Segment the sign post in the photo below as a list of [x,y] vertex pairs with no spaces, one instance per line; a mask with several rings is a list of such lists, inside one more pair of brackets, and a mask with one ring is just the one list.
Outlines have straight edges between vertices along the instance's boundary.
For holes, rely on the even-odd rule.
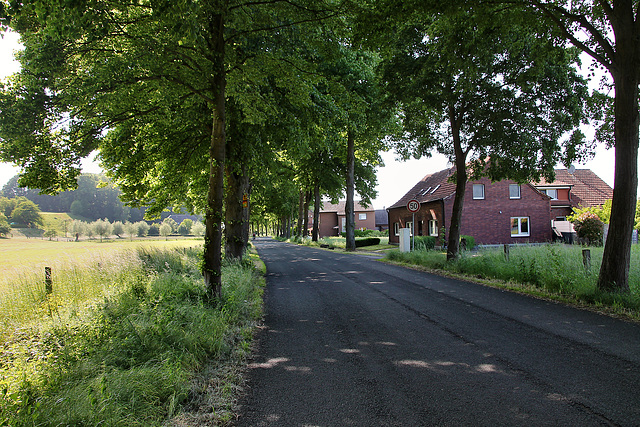
[[417,200],[413,199],[407,203],[407,208],[412,214],[412,228],[411,232],[413,237],[412,238],[412,246],[411,250],[415,250],[415,213],[419,211],[420,209],[420,204]]

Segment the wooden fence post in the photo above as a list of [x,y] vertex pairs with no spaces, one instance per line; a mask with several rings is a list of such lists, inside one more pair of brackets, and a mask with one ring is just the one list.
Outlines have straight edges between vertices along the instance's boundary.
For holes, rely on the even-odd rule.
[[590,250],[588,249],[583,249],[582,252],[584,269],[589,270],[591,266],[591,257]]
[[51,267],[45,267],[45,286],[46,294],[51,294],[52,292],[52,280]]
[[509,261],[509,255],[510,245],[508,244],[504,244],[504,256],[506,261]]

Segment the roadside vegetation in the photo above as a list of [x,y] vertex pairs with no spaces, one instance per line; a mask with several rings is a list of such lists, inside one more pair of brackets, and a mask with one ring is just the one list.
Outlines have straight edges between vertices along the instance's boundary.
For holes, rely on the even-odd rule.
[[631,270],[629,275],[630,293],[605,292],[597,289],[596,285],[603,253],[603,247],[590,247],[591,260],[589,268],[584,265],[582,251],[583,247],[576,245],[550,244],[537,246],[521,245],[511,246],[507,258],[502,247],[462,252],[458,260],[447,262],[445,251],[421,250],[403,253],[397,250],[387,252],[386,260],[396,263],[426,269],[439,273],[450,274],[489,285],[502,287],[538,296],[575,304],[640,321],[640,249],[637,245],[632,248]]
[[[355,241],[356,251],[374,252],[387,250],[392,248],[388,243],[388,230],[383,231],[373,230],[355,230]],[[309,236],[305,237],[295,236],[291,238],[287,238],[279,236],[273,237],[278,240],[304,245],[346,251],[346,233],[341,233],[341,236],[328,236],[322,237],[315,241]]]
[[25,269],[0,284],[0,425],[200,425],[224,425],[232,420],[241,379],[240,373],[250,349],[253,331],[262,313],[261,297],[263,280],[250,260],[224,264],[222,298],[215,308],[206,304],[206,292],[200,271],[202,242],[187,241],[163,248],[131,243],[126,250],[111,244],[94,243],[94,247],[110,247],[114,250],[96,251],[77,262],[61,262],[52,273],[52,293],[47,294],[41,268]]

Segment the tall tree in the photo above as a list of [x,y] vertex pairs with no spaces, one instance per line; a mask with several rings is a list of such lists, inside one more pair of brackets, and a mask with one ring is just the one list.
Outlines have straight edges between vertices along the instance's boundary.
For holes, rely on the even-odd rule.
[[[637,162],[638,157],[640,115],[638,102],[640,77],[640,2],[633,0],[563,1],[534,0],[505,1],[502,3],[527,5],[559,30],[564,38],[589,56],[612,77],[615,94],[613,105],[613,135],[606,131],[597,133],[606,143],[615,145],[614,191],[609,231],[607,237],[597,286],[602,290],[629,291],[628,280],[638,178]],[[601,130],[611,129],[606,125]]]
[[553,37],[540,37],[521,19],[522,15],[491,7],[469,10],[452,5],[445,10],[427,9],[404,15],[402,21],[396,21],[391,44],[388,48],[382,71],[389,93],[390,103],[399,101],[405,131],[411,140],[396,140],[398,150],[406,156],[428,155],[433,149],[446,155],[455,166],[456,193],[448,234],[447,259],[455,259],[459,254],[460,224],[466,185],[469,179],[487,176],[493,180],[508,178],[521,182],[552,176],[554,167],[561,158],[566,162],[572,161],[579,153],[581,134],[577,131],[562,143],[562,138],[580,124],[586,87],[573,66],[576,56],[569,51],[555,46]]

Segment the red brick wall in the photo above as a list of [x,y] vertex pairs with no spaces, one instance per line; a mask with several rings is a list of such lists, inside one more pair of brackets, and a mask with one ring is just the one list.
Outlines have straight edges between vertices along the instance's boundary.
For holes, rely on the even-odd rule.
[[[448,218],[443,219],[442,214],[443,201],[436,201],[433,202],[422,204],[420,210],[415,215],[415,229],[416,235],[428,235],[428,221],[435,218],[438,222],[438,228],[440,229],[448,220]],[[399,228],[404,228],[407,222],[412,222],[412,213],[405,207],[401,207],[399,208],[389,209],[389,243],[399,244],[399,236],[396,236],[394,230],[394,223],[399,223]],[[422,226],[420,231],[418,223],[422,220]]]
[[338,225],[338,217],[337,212],[320,212],[319,217],[319,237],[332,236],[338,236],[338,231],[334,227]]
[[[361,228],[372,230],[376,230],[375,223],[375,211],[364,211],[360,212],[355,212],[355,229],[363,229]],[[366,219],[363,220],[359,220],[360,214],[366,214]]]
[[[521,199],[509,199],[509,184],[513,184],[513,181],[504,180],[494,183],[485,178],[478,181],[468,182],[465,194],[464,208],[461,225],[461,234],[473,236],[477,244],[509,244],[535,242],[546,242],[552,239],[550,216],[550,201],[526,183],[521,186]],[[530,236],[525,237],[511,237],[511,217],[529,217]],[[485,200],[473,200],[472,184],[485,184]],[[445,215],[450,219],[453,206],[453,197],[445,201]]]
[[[342,222],[345,217],[344,215],[338,215],[337,212],[320,212],[319,237],[332,236],[338,236],[342,229]],[[355,214],[355,229],[365,228],[366,229],[375,230],[375,211],[369,211],[361,212],[357,211]],[[366,219],[362,220],[359,219],[359,214],[366,214]],[[334,228],[338,225],[338,229]]]

